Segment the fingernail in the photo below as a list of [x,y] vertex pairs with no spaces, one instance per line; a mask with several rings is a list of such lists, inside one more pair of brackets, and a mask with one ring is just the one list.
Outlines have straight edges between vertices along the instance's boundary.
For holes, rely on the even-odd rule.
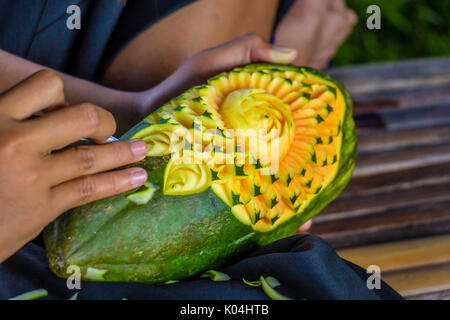
[[296,52],[296,49],[291,48],[282,46],[274,45],[271,47],[277,51],[288,53],[291,52]]
[[271,50],[270,51],[271,58],[271,62],[284,64],[292,62],[295,58],[297,54],[297,52],[295,49],[284,47],[277,46],[273,46]]
[[139,186],[143,184],[147,181],[147,171],[141,168],[133,168],[131,169],[130,170],[130,180],[133,186]]
[[131,147],[131,149],[133,153],[137,158],[141,158],[146,155],[147,151],[147,146],[145,142],[141,140],[137,139],[135,139],[130,141]]

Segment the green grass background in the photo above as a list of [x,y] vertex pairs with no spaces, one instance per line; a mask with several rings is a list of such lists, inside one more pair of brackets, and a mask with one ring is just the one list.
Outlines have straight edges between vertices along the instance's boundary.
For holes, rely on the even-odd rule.
[[[347,0],[347,5],[354,10],[359,18],[358,22],[349,38],[340,48],[336,56],[333,60],[335,66],[339,66],[351,64],[384,61],[393,61],[417,58],[429,57],[450,56],[450,0]],[[373,4],[378,5],[381,10],[381,30],[369,30],[366,26],[366,20],[370,15],[366,13],[367,7]]]

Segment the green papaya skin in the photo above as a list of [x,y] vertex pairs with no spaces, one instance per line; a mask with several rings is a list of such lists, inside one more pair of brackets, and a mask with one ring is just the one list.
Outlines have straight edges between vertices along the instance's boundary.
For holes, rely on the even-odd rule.
[[[302,212],[267,232],[256,231],[251,227],[240,222],[231,212],[231,208],[226,204],[209,188],[205,191],[191,195],[175,196],[162,195],[164,170],[171,156],[149,157],[134,165],[146,168],[149,177],[148,181],[159,188],[148,203],[140,205],[134,203],[127,198],[130,192],[94,202],[71,210],[58,218],[44,230],[44,236],[50,269],[59,277],[66,278],[71,275],[65,271],[71,264],[80,267],[83,279],[90,280],[85,278],[88,267],[107,271],[102,275],[103,281],[121,281],[155,283],[161,283],[168,280],[183,280],[202,273],[207,270],[219,268],[228,262],[241,257],[253,250],[277,240],[291,235],[304,223],[318,213],[342,191],[350,180],[355,160],[357,142],[353,118],[352,102],[347,91],[328,76],[314,69],[302,68],[306,71],[333,82],[344,94],[347,106],[342,127],[343,141],[340,153],[339,167],[334,178],[307,206]],[[125,141],[145,125],[142,121],[120,139]],[[295,66],[281,66],[298,70]]]
[[98,201],[75,209],[64,214],[45,230],[46,246],[51,269],[60,277],[67,277],[66,270],[69,265],[76,265],[80,267],[83,275],[87,266],[108,271],[103,278],[108,281],[130,281],[156,283],[176,279],[184,279],[204,270],[207,266],[216,267],[222,265],[230,256],[255,248],[256,242],[251,240],[256,236],[251,227],[244,225],[233,217],[228,206],[209,189],[199,194],[166,197],[162,195],[162,181],[166,160],[162,159],[148,158],[139,164],[149,172],[149,180],[161,186],[150,202],[144,205],[136,205],[121,195]]

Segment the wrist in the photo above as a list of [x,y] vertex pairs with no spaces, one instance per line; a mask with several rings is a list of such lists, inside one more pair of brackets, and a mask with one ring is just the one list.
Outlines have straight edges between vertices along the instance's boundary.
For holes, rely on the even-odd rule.
[[117,130],[115,136],[119,137],[140,121],[146,116],[145,111],[145,98],[141,92],[116,91],[116,94],[109,97],[111,101],[106,108],[108,110],[113,114],[117,124]]
[[146,108],[148,101],[147,94],[146,96],[146,91],[141,91],[143,92],[127,92],[125,93],[127,109],[128,107],[134,117],[138,118],[139,120],[146,116]]

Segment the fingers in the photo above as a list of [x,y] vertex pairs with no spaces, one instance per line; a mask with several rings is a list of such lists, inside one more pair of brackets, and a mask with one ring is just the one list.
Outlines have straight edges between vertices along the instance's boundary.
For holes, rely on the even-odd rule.
[[285,64],[291,63],[297,56],[297,52],[295,49],[284,47],[278,46],[274,46],[265,42],[262,38],[255,34],[247,34],[242,39],[248,43],[243,47],[247,50],[246,54],[249,58],[242,64],[261,61],[274,63]]
[[354,11],[349,9],[349,10],[346,11],[347,20],[351,26],[353,26],[357,23],[358,19],[358,18]]
[[326,67],[330,59],[336,52],[340,44],[342,44],[351,32],[353,27],[357,20],[355,13],[346,7],[344,1],[340,0],[332,0],[330,3],[330,9],[320,34],[320,41],[317,46],[316,53],[312,58],[309,64],[312,67],[320,69]]
[[7,91],[0,96],[0,113],[17,120],[22,120],[28,118],[35,113],[44,109],[52,108],[64,105],[65,104],[63,87],[63,81],[55,72],[48,70],[42,70],[32,75]]
[[312,225],[312,220],[309,220],[303,224],[296,232],[295,234],[298,234],[305,233],[309,230]]
[[110,170],[121,166],[139,161],[143,159],[147,152],[147,147],[145,142],[141,140],[132,140],[124,142],[116,142],[108,144],[92,146],[80,146],[50,155],[46,162],[46,169],[49,174],[50,184],[54,186],[64,182],[81,176],[93,174],[104,171]]
[[254,33],[249,33],[244,35],[219,46],[206,51],[204,54],[208,55],[212,63],[222,60],[223,61],[230,60],[230,65],[228,69],[238,66],[248,64],[254,62],[268,62],[286,64],[291,62],[295,59],[297,52],[295,49],[277,46],[274,46],[266,42],[258,35]]
[[330,8],[337,11],[346,9],[346,5],[344,0],[331,0],[329,4]]
[[346,38],[351,34],[353,27],[357,21],[356,14],[352,10],[346,9],[341,14],[334,17],[330,18],[330,22],[336,29],[341,31],[338,33],[336,33],[334,37],[329,40],[334,42],[336,47],[341,43],[343,43]]
[[288,64],[293,62],[297,55],[297,51],[294,49],[278,46],[271,46],[270,48],[260,47],[253,47],[251,51],[251,58],[252,62],[257,61],[269,62],[281,64]]
[[163,83],[166,87],[174,83],[187,82],[183,79],[193,74],[202,79],[206,79],[217,73],[230,70],[236,67],[256,62],[268,62],[284,64],[291,63],[295,58],[297,53],[295,49],[275,47],[265,41],[259,36],[253,33],[249,33],[216,47],[205,50],[196,54],[176,72]]
[[41,151],[49,152],[56,149],[63,147],[82,138],[89,138],[94,141],[100,143],[105,142],[107,138],[114,134],[116,127],[115,121],[111,113],[99,107],[89,103],[86,103],[57,110],[35,119],[28,120],[27,127],[35,136],[38,142],[36,146]]
[[84,176],[64,183],[53,188],[51,192],[51,199],[52,207],[56,209],[55,212],[64,212],[72,208],[97,200],[118,194],[140,186],[146,182],[147,178],[147,173],[143,168],[133,167],[133,168],[93,175]]

